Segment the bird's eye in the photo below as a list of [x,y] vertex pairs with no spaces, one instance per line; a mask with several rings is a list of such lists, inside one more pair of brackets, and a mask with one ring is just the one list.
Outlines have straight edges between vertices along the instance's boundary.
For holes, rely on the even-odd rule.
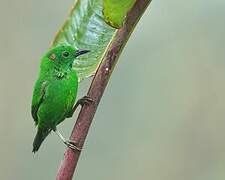
[[69,57],[70,54],[68,53],[70,52],[64,51],[62,54],[63,57],[65,58]]

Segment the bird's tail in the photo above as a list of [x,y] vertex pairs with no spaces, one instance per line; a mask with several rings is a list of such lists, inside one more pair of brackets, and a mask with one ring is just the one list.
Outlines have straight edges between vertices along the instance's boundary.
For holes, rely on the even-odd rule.
[[34,153],[37,152],[45,138],[46,138],[51,131],[52,130],[48,129],[43,128],[45,129],[38,128],[38,130],[33,142],[33,148],[32,152]]

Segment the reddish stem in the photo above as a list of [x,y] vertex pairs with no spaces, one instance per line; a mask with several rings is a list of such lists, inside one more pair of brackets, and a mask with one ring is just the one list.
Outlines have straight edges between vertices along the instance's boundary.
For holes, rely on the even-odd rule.
[[[76,142],[78,147],[82,148],[95,113],[98,105],[102,96],[111,74],[120,54],[135,26],[144,12],[148,5],[150,4],[151,0],[137,0],[133,7],[128,14],[123,27],[118,30],[115,35],[109,47],[95,76],[93,79],[92,83],[88,92],[88,96],[92,98],[95,103],[90,105],[84,105],[81,110],[72,132],[70,139],[75,142]],[[74,152],[70,149],[66,148],[64,155],[64,159],[63,159],[59,168],[56,180],[71,180],[72,178],[79,159],[80,154],[79,150]]]

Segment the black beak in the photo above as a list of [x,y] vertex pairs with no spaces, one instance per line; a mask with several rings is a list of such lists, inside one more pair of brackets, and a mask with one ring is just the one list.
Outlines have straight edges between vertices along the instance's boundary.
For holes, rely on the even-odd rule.
[[77,52],[76,50],[75,57],[78,57],[79,56],[87,53],[91,51],[88,50],[78,50]]

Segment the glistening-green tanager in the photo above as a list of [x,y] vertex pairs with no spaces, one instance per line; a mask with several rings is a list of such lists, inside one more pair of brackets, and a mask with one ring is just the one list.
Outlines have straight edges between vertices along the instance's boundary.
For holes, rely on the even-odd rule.
[[[77,57],[90,51],[85,50],[80,51],[71,46],[64,45],[60,45],[49,50],[43,57],[41,61],[40,70],[39,76],[35,84],[33,93],[32,104],[32,116],[37,126],[37,133],[34,140],[33,145],[33,152],[39,151],[38,150],[43,141],[52,130],[56,132],[56,126],[67,118],[71,117],[76,108],[78,104],[74,105],[76,100],[78,85],[78,77],[76,71],[72,68],[74,61],[76,61]],[[77,148],[71,142],[67,141],[57,131],[57,133],[70,148]],[[85,97],[82,102],[80,99],[79,103],[91,100]]]

